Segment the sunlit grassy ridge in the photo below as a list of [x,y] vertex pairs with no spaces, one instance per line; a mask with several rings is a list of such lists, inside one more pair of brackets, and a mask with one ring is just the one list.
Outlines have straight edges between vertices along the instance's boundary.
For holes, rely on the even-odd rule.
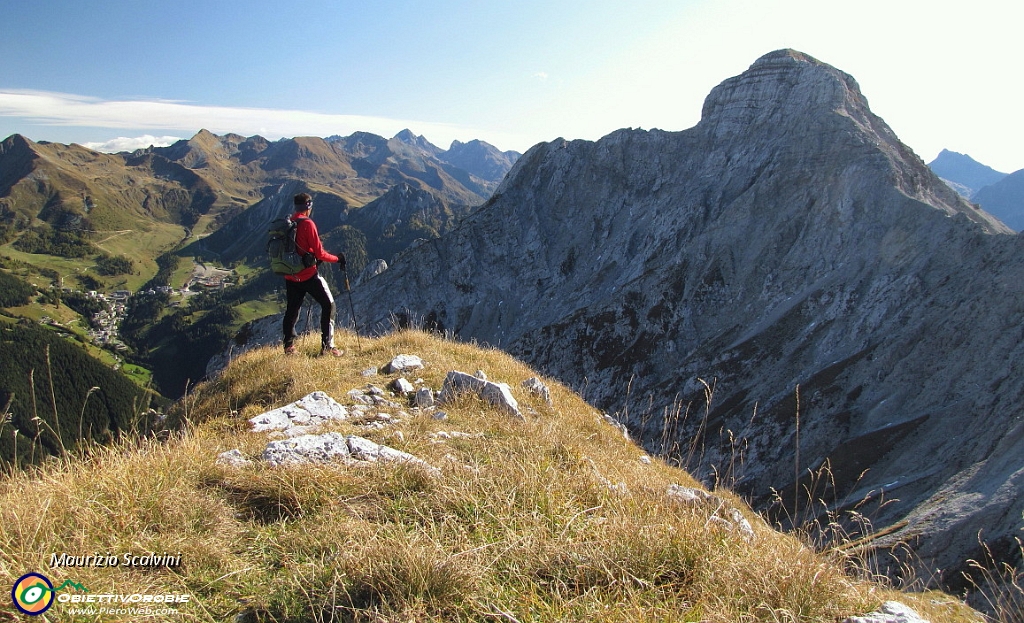
[[[286,357],[277,349],[256,350],[237,359],[219,379],[199,386],[184,399],[174,417],[188,425],[167,441],[143,440],[57,462],[31,473],[6,475],[0,483],[0,582],[7,586],[27,571],[44,572],[55,584],[71,578],[95,593],[190,593],[192,600],[166,619],[178,621],[836,621],[870,611],[887,599],[900,599],[934,622],[975,620],[958,601],[942,594],[900,594],[845,572],[842,561],[813,551],[794,538],[771,529],[729,492],[715,492],[744,511],[757,535],[751,540],[710,520],[710,509],[682,506],[665,495],[669,485],[698,486],[687,474],[646,455],[575,394],[548,378],[552,407],[519,386],[537,373],[503,353],[407,331],[372,340],[341,335],[345,358]],[[216,463],[219,453],[237,448],[250,458],[259,457],[268,436],[249,432],[246,419],[320,389],[345,404],[347,391],[373,383],[382,387],[398,375],[362,376],[362,371],[384,365],[398,354],[419,354],[427,366],[406,376],[438,390],[448,370],[485,371],[491,380],[510,384],[527,421],[511,418],[472,396],[444,406],[448,419],[436,419],[408,407],[399,423],[374,430],[343,422],[335,430],[359,435],[415,455],[441,471],[439,476],[410,464],[379,464],[361,468],[333,465],[273,468],[259,462],[237,469]],[[51,553],[81,554],[181,553],[181,567],[144,570],[123,568],[49,568]],[[53,620],[128,620],[132,617],[73,617],[60,602],[46,616]],[[318,345],[311,339],[299,343],[304,354],[314,354]],[[440,432],[468,434],[443,438]]]

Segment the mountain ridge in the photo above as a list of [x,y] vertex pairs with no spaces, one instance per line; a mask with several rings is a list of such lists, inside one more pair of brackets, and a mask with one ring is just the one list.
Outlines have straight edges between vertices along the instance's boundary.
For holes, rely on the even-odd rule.
[[[287,183],[299,180],[312,192],[336,197],[341,205],[359,207],[374,200],[401,181],[441,196],[449,204],[479,205],[489,196],[507,168],[488,169],[495,178],[474,174],[435,157],[443,152],[421,137],[409,139],[410,131],[390,140],[366,132],[328,139],[300,137],[272,142],[259,136],[217,135],[205,130],[167,147],[155,147],[117,154],[102,154],[77,145],[35,143],[17,134],[0,143],[0,217],[15,235],[40,219],[60,231],[69,221],[82,230],[121,230],[154,231],[160,242],[140,250],[144,271],[155,271],[153,259],[182,241],[179,226],[186,227],[185,237],[205,235],[216,230]],[[490,145],[480,156],[498,151]]]

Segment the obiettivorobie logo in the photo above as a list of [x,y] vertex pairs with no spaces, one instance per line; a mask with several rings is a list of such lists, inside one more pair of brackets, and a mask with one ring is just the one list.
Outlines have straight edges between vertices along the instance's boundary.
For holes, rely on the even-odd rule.
[[97,615],[108,614],[145,616],[177,614],[176,606],[189,602],[192,596],[188,594],[74,594],[64,593],[57,596],[58,592],[69,588],[87,593],[91,592],[80,584],[69,579],[55,588],[49,578],[39,573],[32,572],[24,575],[15,582],[11,592],[12,600],[16,608],[23,613],[33,616],[41,615],[50,609],[55,600],[61,603],[70,605],[76,614]]
[[32,572],[24,575],[16,581],[12,590],[12,599],[14,604],[21,612],[34,616],[42,614],[52,606],[57,591],[70,587],[87,592],[86,588],[68,579],[56,589],[46,576]]

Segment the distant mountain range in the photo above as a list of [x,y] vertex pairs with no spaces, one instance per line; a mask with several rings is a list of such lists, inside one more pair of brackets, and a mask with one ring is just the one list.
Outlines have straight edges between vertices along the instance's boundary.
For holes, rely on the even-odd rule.
[[[223,262],[263,260],[266,224],[290,210],[293,194],[308,191],[316,197],[314,217],[328,246],[346,252],[353,270],[360,271],[369,259],[390,258],[417,238],[434,238],[488,198],[519,156],[518,152],[503,152],[482,141],[454,142],[449,150],[443,150],[407,130],[390,139],[367,133],[358,133],[345,137],[291,139],[257,160],[260,168],[280,172],[271,183],[261,187],[262,198],[244,209],[221,215],[222,224],[208,236],[190,243],[185,250],[196,255],[212,256]],[[234,161],[251,169],[243,146],[235,149]]]
[[[227,223],[263,201],[280,198],[282,188],[307,190],[318,197],[318,216],[338,226],[348,211],[363,207],[399,185],[429,195],[445,206],[474,206],[484,203],[520,154],[504,152],[482,141],[456,142],[446,151],[407,130],[390,139],[367,133],[322,138],[302,137],[271,142],[261,137],[217,136],[204,129],[188,140],[129,153],[103,154],[73,144],[37,143],[16,134],[0,143],[0,225],[9,244],[33,229],[46,240],[59,235],[91,238],[87,241],[114,255],[128,255],[136,261],[136,285],[157,272],[155,258],[189,240],[196,240],[217,232]],[[99,250],[80,256],[82,268],[89,271]],[[111,286],[115,283],[95,274],[101,283]],[[216,238],[206,248],[214,249]]]
[[[188,383],[199,379],[210,355],[221,348],[233,328],[264,307],[277,308],[274,292],[281,282],[267,271],[265,252],[267,222],[291,212],[293,194],[307,191],[315,196],[315,217],[328,250],[344,252],[354,273],[372,259],[389,260],[418,240],[435,238],[487,200],[520,154],[477,141],[454,142],[447,151],[406,130],[390,139],[364,132],[326,138],[301,137],[270,141],[260,136],[216,135],[204,130],[170,146],[113,154],[98,153],[78,145],[37,142],[16,134],[0,143],[0,268],[16,280],[11,291],[30,290],[32,303],[0,310],[11,321],[28,318],[86,325],[90,319],[67,307],[68,297],[56,294],[58,285],[82,291],[147,290],[182,287],[198,264],[208,262],[242,269],[233,281],[245,281],[244,286],[205,294],[187,304],[165,301],[129,304],[120,328],[131,352],[116,354],[152,369],[154,382],[162,395],[176,399]],[[36,303],[36,296],[46,297],[51,309]]]
[[934,172],[961,195],[980,205],[984,209],[998,218],[1016,232],[1024,231],[1024,169],[1011,174],[1002,173],[976,161],[968,155],[944,150],[928,165]]

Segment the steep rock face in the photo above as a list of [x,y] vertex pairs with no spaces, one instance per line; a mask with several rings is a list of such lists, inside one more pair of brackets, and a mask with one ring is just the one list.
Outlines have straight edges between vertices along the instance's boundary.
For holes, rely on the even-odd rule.
[[[700,124],[682,133],[620,130],[595,143],[559,140],[536,146],[520,159],[491,200],[447,236],[413,248],[353,293],[361,322],[372,330],[403,318],[501,347],[572,385],[600,407],[615,411],[649,450],[665,453],[707,480],[724,479],[764,508],[771,506],[774,490],[793,502],[786,511],[812,518],[807,501],[794,492],[794,480],[837,507],[870,499],[889,501],[869,511],[875,527],[901,526],[878,544],[911,538],[924,568],[954,570],[976,551],[978,528],[993,542],[1016,535],[1024,505],[1019,489],[1024,451],[1024,382],[1016,372],[1024,354],[1019,320],[1024,309],[1024,242],[993,217],[971,206],[940,180],[873,114],[852,77],[800,53],[788,50],[770,53],[708,95]],[[806,475],[826,464],[833,475],[816,483]]]
[[20,135],[12,135],[0,143],[0,196],[7,196],[10,192],[12,186],[32,171],[32,161],[39,157],[33,152],[33,143]]

